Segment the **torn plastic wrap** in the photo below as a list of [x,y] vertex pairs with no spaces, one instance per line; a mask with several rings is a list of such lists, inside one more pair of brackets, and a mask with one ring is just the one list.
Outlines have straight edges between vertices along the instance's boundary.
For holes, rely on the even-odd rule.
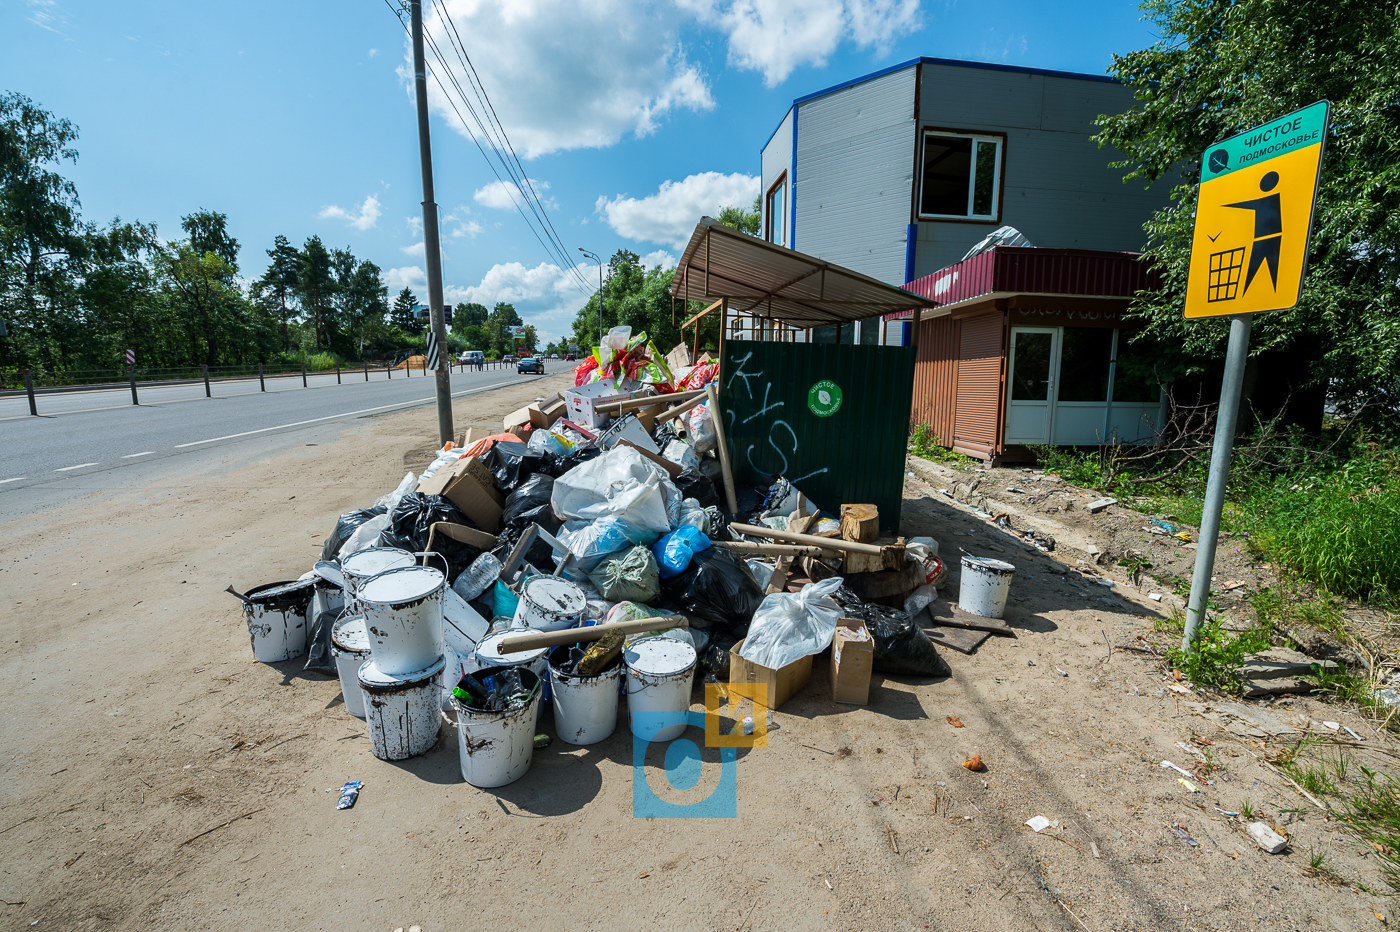
[[779,669],[805,656],[816,654],[830,646],[841,614],[841,607],[830,597],[843,583],[842,577],[833,577],[821,582],[807,584],[797,593],[780,592],[766,596],[754,616],[740,654],[745,659],[772,669]]
[[340,516],[332,533],[324,539],[321,557],[322,561],[332,561],[336,559],[340,550],[345,544],[364,523],[373,518],[387,513],[387,509],[384,505],[371,508],[349,511]]

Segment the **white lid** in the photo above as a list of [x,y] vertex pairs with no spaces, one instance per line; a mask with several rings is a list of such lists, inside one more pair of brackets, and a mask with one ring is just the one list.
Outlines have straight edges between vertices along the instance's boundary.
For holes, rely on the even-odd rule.
[[566,579],[550,576],[536,576],[526,580],[523,586],[523,599],[546,611],[563,615],[578,615],[586,611],[587,599],[581,588]]
[[333,645],[343,652],[352,653],[368,653],[370,649],[370,643],[366,627],[364,616],[344,616],[333,625],[331,636]]
[[684,672],[696,663],[697,655],[693,645],[667,637],[649,637],[635,642],[624,650],[624,658],[628,668],[650,676],[667,676]]
[[356,552],[344,558],[341,563],[342,570],[347,574],[362,578],[376,575],[392,568],[413,566],[416,561],[414,556],[406,551],[395,548],[368,548]]
[[440,571],[432,567],[406,566],[388,570],[372,577],[358,586],[356,596],[360,602],[377,606],[394,606],[418,601],[428,597],[445,587],[445,578]]
[[504,654],[500,652],[498,646],[502,639],[531,633],[532,629],[526,628],[511,628],[492,633],[482,640],[476,650],[477,658],[482,667],[522,665],[530,663],[544,656],[551,648],[540,648],[533,650]]
[[1016,567],[1009,563],[989,557],[979,557],[968,555],[963,555],[962,562],[964,566],[973,566],[1001,572],[1014,572]]
[[362,687],[374,689],[389,689],[417,685],[435,678],[440,675],[446,664],[446,656],[440,656],[434,663],[424,669],[400,676],[386,674],[380,670],[374,660],[367,661],[359,668],[358,679]]

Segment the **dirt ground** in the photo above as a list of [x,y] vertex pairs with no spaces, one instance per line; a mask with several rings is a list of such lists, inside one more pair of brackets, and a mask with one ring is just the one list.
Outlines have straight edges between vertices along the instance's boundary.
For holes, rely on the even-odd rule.
[[[419,924],[424,932],[463,928],[886,930],[1361,930],[1396,921],[1390,900],[1307,874],[1309,851],[1326,850],[1340,876],[1386,890],[1375,855],[1262,761],[1326,719],[1340,720],[1365,738],[1357,758],[1388,769],[1393,746],[1358,717],[1303,697],[1234,707],[1267,718],[1268,735],[1209,698],[1176,692],[1138,639],[1164,609],[1126,580],[1104,587],[1067,527],[1054,554],[1039,553],[941,493],[951,478],[925,462],[910,460],[902,533],[933,535],[955,571],[941,597],[955,601],[958,550],[1003,557],[1018,567],[1007,617],[1017,636],[992,638],[970,656],[944,651],[953,675],[930,682],[876,676],[867,708],[832,704],[824,658],[818,658],[809,687],[777,712],[766,746],[738,752],[735,819],[634,819],[634,746],[624,718],[611,739],[585,749],[554,742],[518,783],[489,792],[462,783],[453,730],[427,755],[394,765],[372,758],[362,723],[345,713],[337,679],[252,661],[239,603],[221,590],[294,577],[309,568],[337,515],[391,490],[436,433],[431,408],[358,421],[333,443],[295,449],[228,473],[56,509],[0,527],[0,672],[5,710],[0,785],[0,908],[5,928],[393,930]],[[719,751],[707,748],[693,789],[667,785],[664,748],[651,749],[640,777],[660,799],[685,804],[708,798],[723,776]],[[490,427],[563,376],[460,401],[458,425]],[[1264,855],[1229,814],[1247,799],[1291,836],[1288,854]],[[1220,766],[1193,793],[1162,760],[1189,768],[1207,754]],[[349,779],[365,782],[355,809],[335,811],[336,789]],[[1039,814],[1054,824],[1038,835],[1023,823]],[[960,766],[975,753],[987,764],[984,774]]]

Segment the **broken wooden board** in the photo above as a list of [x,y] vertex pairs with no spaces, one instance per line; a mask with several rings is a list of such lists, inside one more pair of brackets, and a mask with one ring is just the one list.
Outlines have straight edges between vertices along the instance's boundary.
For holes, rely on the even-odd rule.
[[934,625],[984,631],[1005,636],[1015,637],[1015,631],[1002,619],[988,618],[967,613],[952,603],[939,599],[929,604],[920,618],[922,624],[925,619]]
[[971,654],[979,646],[991,636],[991,632],[939,626],[923,627],[923,629],[935,644],[947,647],[965,654]]

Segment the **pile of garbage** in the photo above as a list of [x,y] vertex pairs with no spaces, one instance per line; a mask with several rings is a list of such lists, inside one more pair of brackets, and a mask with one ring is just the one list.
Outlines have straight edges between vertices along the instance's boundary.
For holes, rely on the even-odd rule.
[[[715,424],[715,363],[707,358],[674,369],[645,336],[616,327],[578,371],[576,386],[507,416],[499,433],[445,445],[428,467],[370,505],[344,512],[324,541],[320,561],[300,580],[259,587],[242,596],[256,658],[273,662],[307,653],[306,668],[340,676],[348,711],[366,718],[376,756],[397,760],[434,747],[438,715],[456,713],[464,779],[478,786],[500,785],[521,775],[519,754],[492,756],[533,739],[541,706],[552,703],[559,739],[581,745],[606,738],[615,724],[619,692],[626,691],[633,732],[657,741],[670,732],[642,720],[669,712],[658,701],[688,710],[696,672],[713,683],[740,676],[777,678],[832,647],[833,699],[865,703],[870,672],[927,677],[947,675],[948,667],[915,618],[933,599],[946,572],[933,539],[883,537],[874,505],[812,502],[784,478],[765,488],[737,487],[716,454],[724,432]],[[734,488],[737,513],[727,509],[725,487]],[[788,697],[780,692],[766,702],[773,709]]]

